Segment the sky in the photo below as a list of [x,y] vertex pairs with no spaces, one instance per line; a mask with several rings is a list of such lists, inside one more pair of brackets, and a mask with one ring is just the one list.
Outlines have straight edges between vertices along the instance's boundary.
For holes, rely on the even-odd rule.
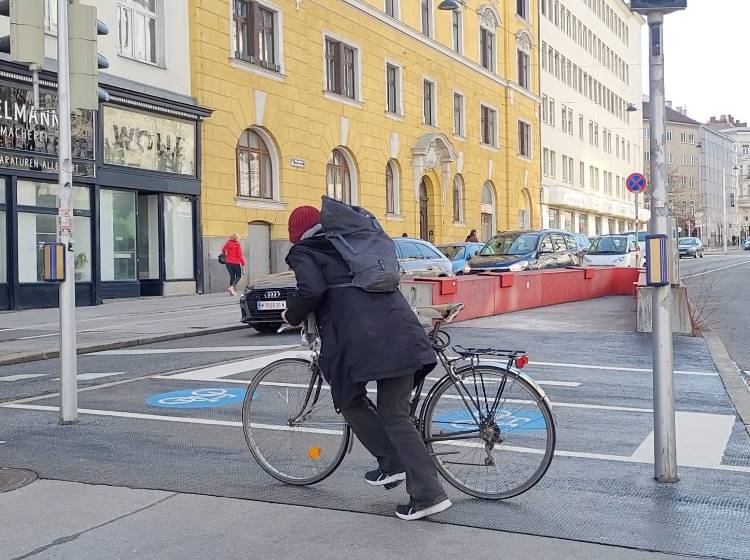
[[[705,123],[711,116],[730,114],[741,121],[750,121],[750,73],[747,69],[746,58],[750,51],[750,0],[688,0],[688,9],[665,16],[665,71],[666,99],[672,101],[674,107],[687,105],[688,116]],[[644,25],[642,29],[643,43],[643,91],[648,94],[648,27]]]

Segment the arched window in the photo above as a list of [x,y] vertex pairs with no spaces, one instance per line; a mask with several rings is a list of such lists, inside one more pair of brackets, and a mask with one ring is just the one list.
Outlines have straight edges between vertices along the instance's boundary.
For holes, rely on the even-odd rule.
[[237,192],[238,196],[266,199],[273,199],[273,185],[274,179],[271,159],[268,147],[265,142],[257,132],[251,129],[247,129],[241,134],[237,147]]
[[480,27],[479,31],[480,37],[480,63],[486,69],[492,72],[496,72],[496,61],[497,57],[496,50],[496,31],[500,23],[499,17],[495,8],[488,5],[483,5],[478,11],[480,18]]
[[327,194],[331,197],[344,202],[348,204],[351,203],[351,187],[352,183],[350,167],[342,150],[338,149],[334,149],[328,162],[327,167]]
[[388,214],[397,215],[399,212],[400,188],[400,176],[397,164],[394,160],[390,160],[386,166],[386,213]]
[[453,218],[454,222],[463,222],[463,181],[460,175],[456,175],[453,184]]

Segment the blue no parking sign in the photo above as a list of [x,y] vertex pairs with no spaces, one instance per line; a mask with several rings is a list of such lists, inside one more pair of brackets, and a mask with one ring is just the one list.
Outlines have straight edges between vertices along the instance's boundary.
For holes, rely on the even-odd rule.
[[626,181],[626,186],[629,191],[635,194],[643,193],[646,189],[647,185],[647,180],[645,176],[641,173],[634,173],[629,175]]
[[151,395],[146,400],[146,404],[153,407],[172,408],[209,408],[220,407],[240,403],[244,400],[246,389],[233,387],[223,388],[208,388],[181,390]]

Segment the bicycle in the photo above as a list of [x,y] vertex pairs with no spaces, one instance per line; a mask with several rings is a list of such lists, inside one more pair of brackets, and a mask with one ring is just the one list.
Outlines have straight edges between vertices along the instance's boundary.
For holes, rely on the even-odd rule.
[[[540,481],[552,462],[556,440],[555,423],[549,400],[542,389],[528,376],[520,371],[529,362],[525,352],[499,349],[453,347],[453,354],[448,351],[452,339],[443,327],[451,322],[463,308],[462,303],[418,308],[418,313],[434,322],[428,336],[446,373],[424,394],[424,378],[414,390],[410,403],[410,413],[442,475],[449,483],[466,494],[487,499],[507,499],[527,491]],[[250,451],[264,471],[279,481],[294,485],[308,485],[320,482],[332,474],[352,449],[354,439],[350,427],[334,408],[330,389],[318,365],[320,342],[313,321],[308,320],[303,330],[303,344],[310,348],[311,359],[291,358],[273,362],[258,372],[247,390],[242,411],[243,430]]]

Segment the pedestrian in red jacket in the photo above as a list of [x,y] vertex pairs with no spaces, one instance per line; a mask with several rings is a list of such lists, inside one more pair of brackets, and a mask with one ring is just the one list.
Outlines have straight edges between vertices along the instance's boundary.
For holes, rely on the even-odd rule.
[[222,253],[224,257],[224,261],[230,277],[229,292],[233,297],[237,295],[235,288],[239,281],[242,275],[242,269],[245,265],[242,249],[240,242],[241,236],[235,232],[225,244],[222,249]]

